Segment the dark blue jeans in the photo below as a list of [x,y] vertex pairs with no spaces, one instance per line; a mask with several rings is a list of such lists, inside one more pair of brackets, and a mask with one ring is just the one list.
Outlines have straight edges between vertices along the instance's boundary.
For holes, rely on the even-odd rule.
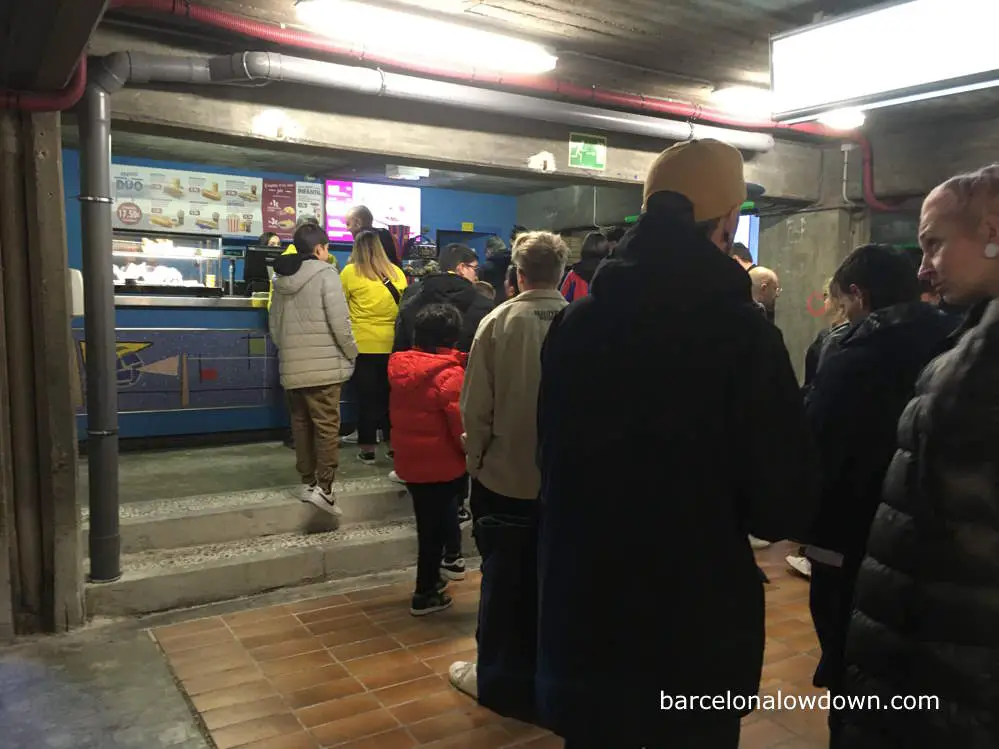
[[537,721],[534,686],[537,642],[537,570],[538,502],[506,497],[493,492],[477,481],[473,481],[470,501],[474,522],[474,537],[482,559],[481,568],[482,573],[477,635],[477,671],[479,703],[498,714],[532,723]]

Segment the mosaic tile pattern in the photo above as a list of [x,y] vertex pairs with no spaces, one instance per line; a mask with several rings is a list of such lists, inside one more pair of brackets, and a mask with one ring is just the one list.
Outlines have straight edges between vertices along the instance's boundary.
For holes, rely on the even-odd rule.
[[[411,749],[418,746],[439,749],[561,748],[562,741],[532,726],[499,717],[448,686],[446,671],[454,660],[475,659],[474,637],[479,575],[471,572],[468,580],[450,586],[456,604],[448,611],[417,619],[408,614],[410,584],[384,586],[187,622],[152,631],[175,675],[218,749]],[[807,607],[807,582],[791,576],[782,562],[789,545],[778,545],[758,555],[773,584],[767,586],[768,634],[762,693],[819,694],[809,683],[817,661],[817,646]],[[781,712],[752,714],[744,722],[741,749],[823,749],[829,744],[824,713]]]

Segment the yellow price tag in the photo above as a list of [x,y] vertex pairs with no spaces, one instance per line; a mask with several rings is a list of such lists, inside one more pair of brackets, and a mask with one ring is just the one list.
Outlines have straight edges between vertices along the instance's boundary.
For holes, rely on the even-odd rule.
[[461,232],[475,232],[475,227],[474,223],[468,222],[463,222],[461,225]]

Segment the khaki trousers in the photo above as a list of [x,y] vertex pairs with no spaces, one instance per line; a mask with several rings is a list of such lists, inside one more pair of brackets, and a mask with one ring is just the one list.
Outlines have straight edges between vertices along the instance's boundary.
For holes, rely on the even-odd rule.
[[319,387],[287,390],[288,405],[297,459],[297,468],[304,484],[317,484],[327,492],[331,491],[339,458],[340,396],[342,385],[336,384]]

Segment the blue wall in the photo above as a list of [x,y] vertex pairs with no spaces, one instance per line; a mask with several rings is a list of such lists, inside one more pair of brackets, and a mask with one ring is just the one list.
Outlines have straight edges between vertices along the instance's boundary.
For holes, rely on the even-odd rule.
[[[428,188],[422,188],[422,224],[430,229],[430,238],[434,239],[438,230],[460,231],[462,223],[474,223],[476,232],[496,233],[506,242],[516,221],[516,197]],[[80,211],[78,202],[75,198],[79,193],[79,154],[77,150],[63,149],[63,170],[67,225],[69,267],[80,268],[82,260]],[[191,171],[209,171],[214,173],[287,180],[304,180],[302,175],[265,172],[253,172],[211,165],[156,161],[116,156],[113,162],[127,165],[150,166]],[[485,238],[478,242],[484,246]]]

